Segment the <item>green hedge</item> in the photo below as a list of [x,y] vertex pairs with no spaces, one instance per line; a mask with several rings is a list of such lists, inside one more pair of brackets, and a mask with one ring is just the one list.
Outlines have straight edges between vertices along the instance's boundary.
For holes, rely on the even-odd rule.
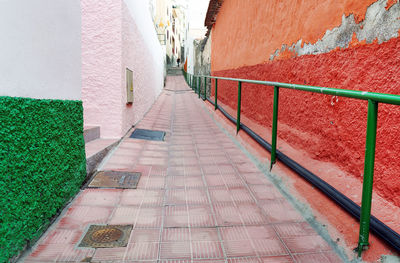
[[20,252],[29,241],[34,240],[41,235],[49,221],[66,203],[73,196],[77,193],[86,175],[86,165],[83,132],[83,110],[81,101],[45,100],[8,97],[0,97],[0,262],[5,262]]

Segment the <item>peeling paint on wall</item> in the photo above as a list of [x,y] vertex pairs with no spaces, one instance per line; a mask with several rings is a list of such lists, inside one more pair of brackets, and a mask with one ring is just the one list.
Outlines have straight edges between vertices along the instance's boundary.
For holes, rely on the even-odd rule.
[[286,58],[289,56],[299,56],[313,54],[318,54],[327,53],[338,48],[347,48],[351,46],[375,42],[382,43],[399,36],[400,24],[400,4],[399,2],[392,4],[390,8],[386,10],[387,4],[387,0],[380,0],[369,6],[366,12],[364,20],[358,23],[353,14],[347,16],[343,15],[341,25],[330,30],[327,30],[324,36],[314,44],[308,43],[304,43],[301,39],[289,46],[285,44],[282,45],[281,49],[277,49],[274,53],[270,55],[270,60],[273,60],[277,58]]

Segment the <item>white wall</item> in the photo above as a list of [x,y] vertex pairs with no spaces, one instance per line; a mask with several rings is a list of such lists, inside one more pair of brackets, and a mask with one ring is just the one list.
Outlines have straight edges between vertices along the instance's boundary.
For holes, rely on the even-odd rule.
[[193,42],[194,40],[189,34],[188,37],[185,41],[185,51],[187,59],[187,72],[191,74],[195,73],[194,72],[194,63],[195,59],[194,54],[194,49]]
[[66,99],[79,100],[81,96],[81,13],[80,0],[0,0],[0,96],[8,96],[55,99]]
[[122,84],[121,88],[122,94],[122,101],[126,103],[126,90],[125,73],[127,68],[133,71],[133,78],[134,100],[133,104],[128,106],[124,105],[122,112],[122,135],[134,124],[141,120],[153,104],[162,90],[164,82],[164,67],[165,53],[158,39],[148,6],[148,0],[124,0],[125,5],[122,5],[122,59],[121,68]]
[[149,0],[124,0],[124,1],[128,8],[132,17],[134,20],[137,27],[140,31],[143,38],[149,50],[151,50],[152,58],[153,62],[157,64],[158,67],[163,66],[163,59],[160,63],[160,59],[164,55],[160,44],[157,37],[157,33],[154,26],[149,9]]

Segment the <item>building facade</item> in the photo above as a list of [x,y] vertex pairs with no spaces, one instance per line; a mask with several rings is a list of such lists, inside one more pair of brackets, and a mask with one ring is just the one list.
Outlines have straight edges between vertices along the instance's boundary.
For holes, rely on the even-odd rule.
[[154,0],[153,4],[151,5],[153,10],[153,19],[160,43],[165,46],[167,64],[171,66],[176,66],[178,57],[182,63],[184,59],[184,42],[186,37],[187,19],[187,0]]

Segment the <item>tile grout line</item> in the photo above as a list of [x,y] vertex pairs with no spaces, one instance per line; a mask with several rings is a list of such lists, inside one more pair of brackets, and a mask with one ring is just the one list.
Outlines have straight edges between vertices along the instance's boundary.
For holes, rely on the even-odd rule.
[[[204,171],[202,167],[199,162],[200,170],[201,168],[203,182],[206,186],[206,193],[208,198],[209,204],[210,208],[211,207],[213,219],[214,220],[215,228],[217,231],[218,238],[219,240],[224,258],[225,263],[227,263],[227,257],[224,245],[222,241],[222,236],[219,229],[216,217],[216,215],[214,207],[213,207],[209,191],[207,181],[206,183]],[[197,143],[195,147],[198,159],[200,162],[200,156],[198,150]],[[192,101],[193,99],[193,94],[191,97]]]

